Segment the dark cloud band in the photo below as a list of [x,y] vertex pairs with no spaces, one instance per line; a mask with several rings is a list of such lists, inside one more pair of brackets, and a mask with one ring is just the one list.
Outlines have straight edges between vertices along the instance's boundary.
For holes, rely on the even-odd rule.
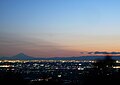
[[120,52],[112,52],[100,51],[96,51],[94,52],[79,52],[82,54],[120,54]]

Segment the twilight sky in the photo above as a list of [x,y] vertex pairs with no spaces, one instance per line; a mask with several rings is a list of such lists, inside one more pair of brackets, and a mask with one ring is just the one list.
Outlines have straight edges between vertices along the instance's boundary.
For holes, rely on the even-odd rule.
[[11,56],[21,52],[33,56],[51,57],[60,56],[77,56],[81,55],[80,52],[93,51],[120,51],[120,0],[0,0],[0,55],[9,56]]

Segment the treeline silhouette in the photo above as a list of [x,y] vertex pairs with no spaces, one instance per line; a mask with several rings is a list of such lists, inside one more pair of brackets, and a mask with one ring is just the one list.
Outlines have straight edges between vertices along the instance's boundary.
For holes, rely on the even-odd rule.
[[113,66],[116,66],[116,61],[112,59],[111,60],[111,56],[106,56],[104,60],[99,60],[95,63],[92,65],[94,66],[93,69],[90,69],[89,73],[85,75],[85,77],[83,85],[106,85],[104,84],[109,85],[116,85],[120,83],[120,73],[119,69],[114,69]]

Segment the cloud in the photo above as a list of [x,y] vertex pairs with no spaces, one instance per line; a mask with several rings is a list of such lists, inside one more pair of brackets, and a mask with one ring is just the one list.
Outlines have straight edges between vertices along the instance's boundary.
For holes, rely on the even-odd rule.
[[96,51],[94,52],[87,52],[87,54],[120,54],[120,52],[112,52],[100,51]]

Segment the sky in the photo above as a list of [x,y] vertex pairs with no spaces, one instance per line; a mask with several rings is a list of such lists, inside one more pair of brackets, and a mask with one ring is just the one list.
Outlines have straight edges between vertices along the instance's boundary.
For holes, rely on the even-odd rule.
[[0,55],[3,56],[11,56],[22,52],[23,53],[33,56],[42,57],[46,57],[67,56],[78,56],[83,55],[79,53],[81,52],[94,51],[120,51],[120,10],[119,12],[120,6],[120,0],[0,0]]

